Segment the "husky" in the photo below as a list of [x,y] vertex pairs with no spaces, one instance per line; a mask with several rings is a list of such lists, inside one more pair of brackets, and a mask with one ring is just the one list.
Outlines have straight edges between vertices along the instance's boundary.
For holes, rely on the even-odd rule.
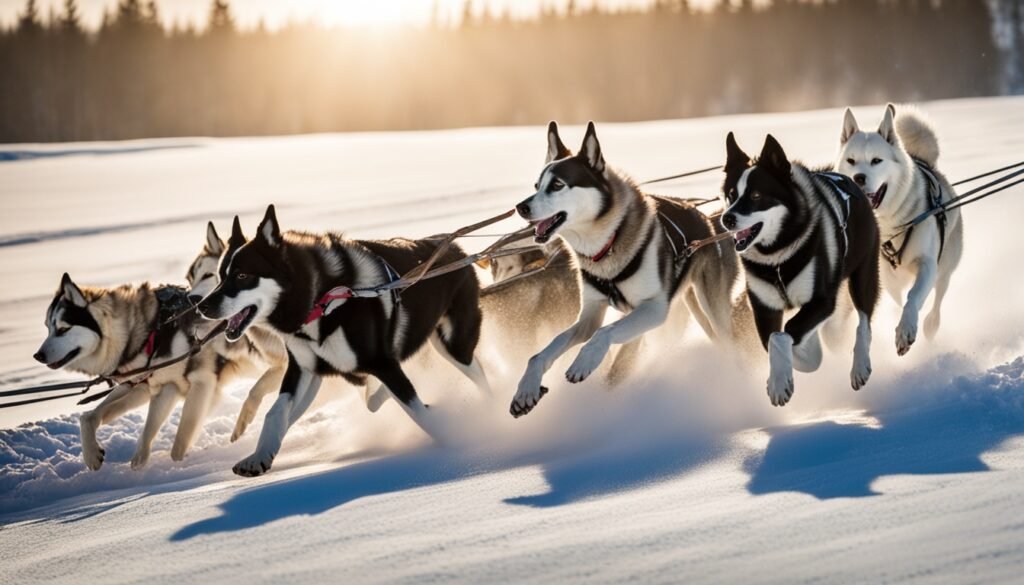
[[[234,442],[242,436],[247,428],[253,421],[264,396],[280,387],[287,367],[287,358],[283,341],[269,330],[259,326],[249,328],[242,341],[267,367],[248,394],[239,413],[230,440]],[[188,269],[186,279],[189,286],[189,299],[192,304],[198,303],[218,285],[230,259],[247,240],[242,230],[238,216],[234,217],[230,238],[224,242],[218,234],[212,221],[208,223],[205,244]]]
[[[542,246],[531,246],[519,254],[484,260],[477,263],[490,271],[494,283],[482,289],[481,298],[485,332],[493,338],[513,341],[501,344],[502,355],[509,362],[527,358],[540,349],[555,335],[575,322],[580,309],[581,283],[575,254],[562,237],[556,236]],[[523,247],[523,241],[509,243],[509,247]],[[541,271],[530,274],[525,274],[542,267]],[[526,350],[526,355],[517,355]]]
[[[533,225],[535,241],[542,244],[557,234],[563,237],[576,254],[583,282],[581,310],[577,322],[560,334],[529,361],[509,410],[515,418],[529,413],[546,392],[541,380],[554,361],[575,345],[586,343],[565,375],[572,384],[583,381],[601,364],[612,345],[624,344],[615,360],[635,356],[645,334],[666,322],[674,299],[680,297],[711,339],[732,339],[732,290],[738,276],[738,261],[732,247],[719,242],[700,248],[689,258],[685,253],[689,241],[715,236],[716,228],[696,207],[682,200],[645,194],[632,180],[606,164],[593,122],[589,123],[579,153],[574,155],[561,141],[556,122],[548,124],[546,163],[535,186],[536,192],[516,206],[519,215]],[[608,305],[625,314],[619,321],[602,327]]]
[[[850,385],[857,391],[866,384],[870,375],[871,318],[879,296],[879,232],[869,201],[851,178],[831,173],[813,172],[798,162],[791,162],[774,136],[768,135],[758,159],[754,162],[738,145],[733,134],[729,132],[722,197],[726,208],[720,223],[734,234],[735,246],[745,270],[748,295],[761,343],[768,350],[770,370],[767,389],[772,405],[784,406],[794,393],[793,369],[808,373],[819,368],[822,357],[818,328],[834,313],[840,291],[844,285],[859,316]],[[783,326],[784,311],[797,311]]]
[[[207,335],[213,325],[193,315],[170,319],[189,307],[186,289],[175,286],[155,286],[147,283],[109,288],[79,287],[66,272],[46,313],[47,336],[33,358],[53,369],[63,368],[93,376],[117,374],[156,364],[189,353],[195,339]],[[83,460],[90,469],[99,470],[106,454],[96,439],[97,428],[136,408],[149,404],[148,414],[131,463],[132,468],[139,469],[147,465],[153,440],[179,400],[185,400],[171,454],[172,460],[181,461],[195,440],[223,384],[237,376],[248,373],[253,363],[247,347],[229,345],[220,336],[208,343],[196,354],[176,364],[155,371],[137,384],[126,383],[116,386],[96,408],[80,417]]]
[[901,106],[898,117],[895,106],[888,104],[877,132],[861,131],[851,109],[846,110],[835,169],[839,172],[851,176],[867,194],[874,209],[884,241],[882,252],[887,266],[882,269],[882,282],[897,304],[909,286],[895,338],[897,355],[907,354],[917,337],[919,315],[927,298],[934,289],[935,296],[931,310],[924,322],[924,333],[930,340],[937,334],[941,318],[941,307],[953,273],[961,260],[963,249],[963,224],[959,209],[942,212],[903,232],[901,227],[921,214],[950,200],[957,194],[946,178],[938,169],[939,144],[935,131],[925,117],[914,108]]
[[[257,235],[237,250],[229,260],[221,282],[198,305],[199,314],[211,320],[227,319],[226,339],[239,340],[252,325],[264,326],[284,339],[288,364],[278,397],[267,414],[255,452],[234,466],[235,474],[254,477],[269,470],[289,427],[307,410],[317,394],[323,376],[341,376],[353,384],[366,385],[371,375],[397,400],[416,423],[433,436],[425,405],[400,365],[429,340],[437,351],[487,394],[490,386],[475,354],[482,319],[479,304],[479,282],[471,265],[420,282],[400,293],[369,297],[329,292],[341,286],[357,292],[389,283],[428,259],[436,250],[436,240],[395,239],[383,241],[349,240],[336,233],[316,234],[281,230],[272,204],[257,229]],[[459,261],[466,255],[454,245],[438,259],[443,264]]]

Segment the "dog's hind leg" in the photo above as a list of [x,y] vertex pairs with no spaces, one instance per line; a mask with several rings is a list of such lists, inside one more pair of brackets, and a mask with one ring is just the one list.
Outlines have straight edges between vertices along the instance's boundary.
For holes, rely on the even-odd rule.
[[931,309],[924,322],[924,330],[926,337],[930,340],[934,338],[940,326],[941,320],[941,306],[948,289],[952,275],[959,263],[962,255],[963,239],[962,219],[960,220],[950,232],[948,237],[943,255],[939,260],[938,267],[938,275],[935,287],[935,294]]
[[416,424],[435,441],[440,441],[439,429],[429,417],[429,406],[422,403],[412,383],[407,377],[398,362],[388,362],[369,369],[370,373],[379,379],[390,392]]
[[715,331],[708,316],[702,307],[694,287],[690,286],[684,293],[684,299],[686,306],[707,336],[712,340],[716,339]]
[[430,336],[430,341],[435,350],[450,363],[456,367],[459,371],[475,384],[480,391],[487,395],[491,394],[491,388],[488,380],[479,360],[476,356],[472,356],[468,364],[464,363],[453,355],[451,344],[442,337],[440,330],[435,334]]
[[230,441],[234,442],[243,435],[248,426],[253,422],[264,397],[275,390],[280,388],[286,369],[285,367],[274,367],[265,371],[250,390],[241,408]]
[[149,409],[142,434],[138,440],[136,451],[131,461],[131,468],[136,469],[141,469],[148,463],[153,441],[161,428],[171,413],[179,398],[178,389],[172,384],[165,384],[160,390],[157,395],[152,397],[149,403]]
[[607,376],[608,385],[613,387],[622,383],[634,369],[640,353],[644,338],[642,336],[621,346],[614,359]]
[[108,423],[126,413],[144,405],[150,400],[150,387],[144,383],[133,386],[124,383],[114,388],[110,394],[93,410],[82,415],[79,420],[81,436],[82,456],[85,463],[91,470],[98,470],[104,461],[105,451],[99,444],[96,438],[96,432],[98,427]]
[[851,385],[854,390],[858,390],[866,384],[872,372],[870,356],[870,349],[872,333],[870,321],[878,301],[879,291],[878,255],[874,254],[861,266],[851,273],[848,283],[849,294],[858,315],[858,323],[854,348],[854,357],[851,372]]
[[171,451],[171,458],[175,461],[182,461],[197,437],[217,397],[217,376],[210,370],[199,370],[191,373],[188,377],[190,386],[183,405],[176,435]]

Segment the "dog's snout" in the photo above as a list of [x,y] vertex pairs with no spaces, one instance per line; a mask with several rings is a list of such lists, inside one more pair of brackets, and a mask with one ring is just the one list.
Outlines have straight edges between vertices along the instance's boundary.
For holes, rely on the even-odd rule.
[[866,175],[862,173],[857,173],[859,174],[854,175],[853,179],[858,186],[863,187],[866,182]]
[[33,356],[34,359],[40,363],[45,364],[47,363],[46,357],[42,350],[36,352]]
[[525,219],[529,219],[530,213],[530,207],[526,200],[516,205],[516,209],[519,215]]
[[722,223],[725,228],[730,230],[735,228],[737,224],[736,216],[732,213],[725,213],[722,218]]

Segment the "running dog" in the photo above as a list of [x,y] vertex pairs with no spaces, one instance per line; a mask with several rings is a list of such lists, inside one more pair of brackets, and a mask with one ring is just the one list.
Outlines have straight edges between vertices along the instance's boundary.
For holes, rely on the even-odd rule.
[[[53,369],[63,368],[93,376],[117,374],[160,363],[188,353],[194,340],[207,334],[214,326],[190,313],[176,320],[172,318],[189,307],[186,289],[174,286],[126,285],[115,288],[78,287],[66,272],[46,313],[47,336],[33,358]],[[196,438],[223,384],[237,376],[249,374],[254,363],[247,344],[229,344],[220,336],[206,344],[198,353],[179,363],[154,371],[142,383],[117,385],[94,410],[80,416],[83,461],[90,469],[99,470],[106,454],[96,439],[97,428],[138,407],[149,405],[148,415],[131,464],[136,469],[144,467],[149,459],[153,440],[179,400],[185,400],[171,455],[176,462],[182,460]]]
[[[731,132],[727,138],[727,159],[722,194],[726,209],[720,222],[734,234],[735,245],[745,269],[747,290],[757,330],[769,356],[770,373],[766,389],[773,405],[784,406],[794,393],[793,368],[806,373],[818,369],[823,357],[817,328],[833,314],[841,287],[845,283],[859,318],[851,379],[854,391],[866,385],[870,374],[871,319],[879,294],[879,231],[868,199],[850,178],[832,173],[812,172],[798,162],[790,162],[780,144],[769,134],[756,162],[741,150]],[[783,325],[784,312],[796,310],[795,314]]]
[[956,194],[947,179],[936,167],[939,155],[939,143],[935,131],[925,117],[915,109],[901,106],[899,116],[894,105],[888,104],[877,132],[861,131],[851,109],[846,110],[835,169],[839,172],[848,175],[867,193],[879,224],[883,239],[882,253],[887,265],[882,271],[882,282],[897,304],[909,286],[895,338],[898,356],[905,355],[917,339],[919,315],[928,296],[934,291],[933,307],[924,322],[924,333],[930,339],[934,337],[940,325],[942,303],[963,252],[963,224],[959,208],[940,213],[904,231],[903,226],[923,213],[950,201]]
[[[255,452],[234,466],[235,474],[254,477],[269,470],[288,429],[307,410],[317,394],[323,376],[341,376],[355,384],[366,385],[372,375],[394,396],[418,425],[431,434],[426,408],[400,365],[430,339],[433,346],[481,389],[489,392],[489,385],[475,354],[480,331],[479,283],[471,265],[434,278],[424,279],[401,293],[364,297],[358,293],[393,281],[427,260],[435,251],[437,241],[396,239],[384,241],[349,240],[336,233],[316,234],[280,230],[274,207],[270,206],[254,237],[231,256],[219,285],[197,305],[201,315],[212,320],[228,319],[226,338],[238,341],[252,325],[263,325],[282,337],[289,362],[277,399],[267,414]],[[466,258],[460,249],[452,246],[438,259],[443,265]],[[333,292],[344,286],[349,293]]]
[[[625,344],[616,359],[634,357],[644,335],[667,321],[673,300],[680,297],[711,339],[732,340],[732,291],[738,275],[738,261],[733,248],[720,241],[700,248],[691,256],[686,252],[689,242],[714,236],[717,229],[703,213],[686,201],[645,194],[632,180],[606,165],[593,122],[589,124],[579,153],[574,155],[561,141],[556,123],[549,123],[546,163],[535,186],[536,192],[516,206],[519,215],[534,226],[535,240],[542,244],[557,234],[563,237],[576,254],[583,281],[582,309],[576,323],[560,334],[530,360],[509,410],[515,418],[530,413],[547,390],[541,383],[545,373],[559,357],[575,345],[586,343],[566,373],[569,382],[582,382],[602,363],[612,345]],[[612,325],[601,327],[609,305],[626,314]]]

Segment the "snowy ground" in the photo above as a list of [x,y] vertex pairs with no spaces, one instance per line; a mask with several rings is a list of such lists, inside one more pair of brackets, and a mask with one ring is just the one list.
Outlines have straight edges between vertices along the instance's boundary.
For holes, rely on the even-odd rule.
[[[875,324],[873,377],[866,390],[854,394],[847,385],[849,355],[829,354],[820,373],[797,376],[796,400],[781,411],[768,405],[762,371],[745,372],[690,330],[683,343],[648,348],[649,364],[634,381],[609,393],[598,379],[576,386],[558,382],[563,367],[551,371],[552,392],[531,416],[513,421],[506,411],[523,364],[505,362],[494,337],[483,340],[498,396],[484,401],[448,365],[422,356],[411,368],[411,378],[457,433],[446,447],[433,446],[392,403],[371,416],[350,387],[338,383],[290,434],[271,474],[251,481],[233,476],[229,467],[253,448],[258,424],[236,445],[227,441],[245,384],[231,389],[184,464],[169,461],[175,417],[158,440],[149,468],[137,473],[127,467],[143,417],[136,412],[100,432],[109,463],[92,473],[78,461],[77,408],[71,398],[0,413],[0,583],[313,582],[842,582],[1017,582],[1024,567],[1024,308],[1017,241],[1024,196],[1019,190],[971,207],[965,212],[967,251],[948,298],[938,342],[920,341],[906,358],[895,357],[896,304],[884,296]],[[544,133],[539,127],[394,134],[324,135],[285,138],[0,146],[0,183],[0,388],[72,378],[37,366],[29,358],[44,335],[43,313],[63,271],[93,286],[144,280],[178,282],[201,243],[206,219],[224,226],[237,211],[251,233],[266,203],[275,202],[284,227],[341,229],[354,236],[421,235],[445,231],[508,208],[530,191],[544,153]],[[835,151],[842,112],[830,111],[598,126],[607,159],[641,179],[722,162],[728,129],[751,151],[770,130],[795,158],[826,163]],[[954,179],[1021,159],[1024,147],[1024,98],[926,103],[945,140],[940,166]],[[662,189],[680,195],[713,195],[721,178],[715,174]],[[882,107],[857,109],[862,122],[879,118]],[[579,140],[580,128],[565,128],[563,137]]]

